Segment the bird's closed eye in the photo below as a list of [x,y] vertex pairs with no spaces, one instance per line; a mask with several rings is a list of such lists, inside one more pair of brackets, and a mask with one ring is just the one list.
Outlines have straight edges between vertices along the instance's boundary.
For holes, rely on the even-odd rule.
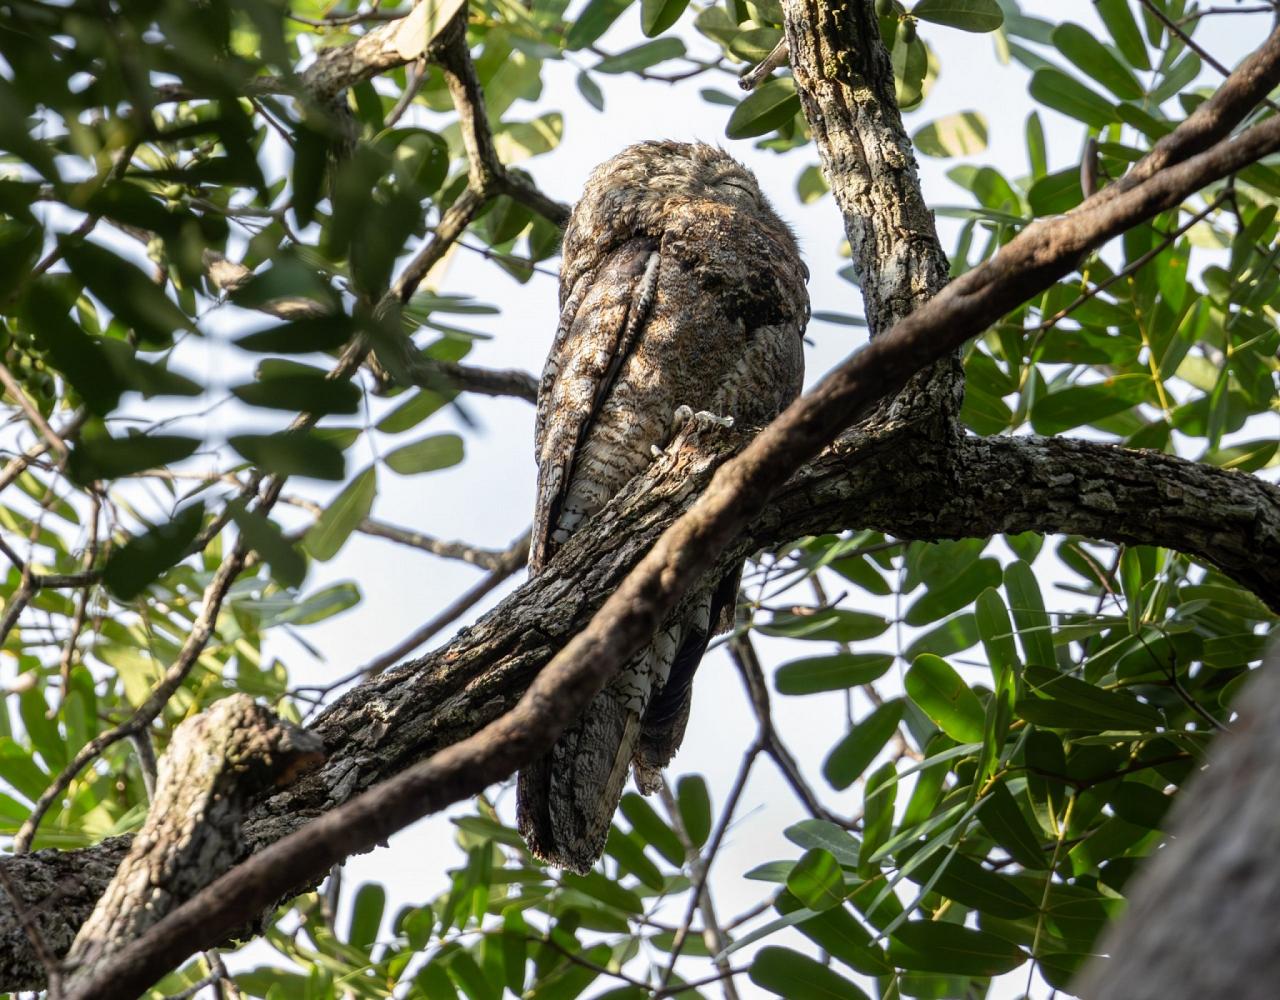
[[745,182],[730,178],[723,178],[715,182],[715,187],[726,188],[734,188],[750,196],[754,197],[755,193]]

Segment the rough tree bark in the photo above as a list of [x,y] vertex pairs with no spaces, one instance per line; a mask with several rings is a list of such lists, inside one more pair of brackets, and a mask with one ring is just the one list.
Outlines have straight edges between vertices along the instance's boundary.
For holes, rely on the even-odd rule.
[[[1078,532],[1102,539],[1168,546],[1215,564],[1277,608],[1280,600],[1280,491],[1250,476],[1110,446],[1034,438],[962,439],[939,431],[931,421],[889,420],[843,438],[794,477],[707,570],[712,573],[762,547],[776,547],[804,534],[871,526],[905,539],[985,536],[1002,531]],[[245,857],[380,781],[457,742],[508,710],[544,663],[590,622],[601,595],[611,593],[670,523],[689,509],[733,444],[717,448],[682,450],[623,492],[589,531],[579,532],[549,573],[526,585],[442,650],[398,668],[340,698],[312,728],[334,752],[319,772],[253,807],[245,826]],[[917,188],[900,202],[861,191],[869,184],[914,186],[909,147],[896,114],[881,95],[865,107],[867,80],[885,80],[868,5],[789,1],[784,5],[802,96],[853,238],[865,243],[864,296],[884,327],[898,321],[942,282],[946,267]],[[1139,165],[1152,184],[1105,193],[1118,206],[1034,229],[991,266],[965,277],[894,331],[916,337],[890,378],[906,377],[952,324],[968,334],[1069,269],[1074,255],[1119,231],[1137,212],[1145,218],[1242,158],[1275,149],[1276,128],[1254,128],[1253,146],[1211,149],[1201,161],[1187,162],[1227,132],[1275,82],[1280,67],[1275,36],[1260,51],[1256,79],[1235,77],[1193,116],[1193,141],[1164,143],[1158,170]],[[49,940],[67,940],[127,847],[123,839],[80,852],[44,852],[0,862]],[[0,913],[0,987],[38,984],[44,978],[21,927]],[[808,440],[828,440],[827,420],[803,428]],[[896,260],[895,238],[923,250]],[[852,137],[835,154],[827,147],[835,131]],[[875,286],[879,272],[899,285],[892,294]],[[50,906],[39,907],[41,890],[61,893]],[[929,383],[955,391],[945,374]],[[879,249],[889,263],[875,271]],[[943,398],[934,413],[951,409]]]
[[247,803],[267,789],[284,787],[324,759],[321,737],[282,720],[247,696],[237,693],[180,725],[159,764],[155,792],[146,820],[92,912],[77,933],[65,960],[69,988],[92,980],[103,958],[143,933],[176,906],[226,870],[243,854],[242,819]]

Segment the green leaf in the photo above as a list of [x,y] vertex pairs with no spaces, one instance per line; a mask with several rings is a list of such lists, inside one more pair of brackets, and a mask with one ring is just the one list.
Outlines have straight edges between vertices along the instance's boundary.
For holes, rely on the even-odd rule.
[[131,601],[165,571],[181,560],[198,533],[203,522],[204,506],[198,503],[184,508],[169,522],[133,538],[121,547],[113,551],[103,568],[103,581],[120,601]]
[[779,693],[790,695],[801,695],[827,691],[842,690],[870,683],[883,675],[893,663],[894,655],[885,653],[841,653],[828,656],[808,658],[792,661],[779,667],[773,680]]
[[645,912],[644,903],[636,893],[623,887],[619,883],[597,871],[593,871],[584,876],[565,871],[561,877],[564,886],[581,892],[595,899],[609,907],[630,914],[641,914]]
[[245,541],[269,564],[273,578],[286,587],[298,587],[306,575],[306,560],[285,536],[279,526],[257,511],[247,509],[242,499],[227,505]]
[[839,863],[831,853],[821,848],[814,848],[807,851],[792,869],[787,878],[787,889],[802,903],[810,909],[820,912],[842,903],[844,898],[844,886],[842,869]]
[[878,615],[835,608],[828,608],[809,614],[775,613],[770,623],[757,627],[761,634],[799,639],[844,642],[852,642],[865,640],[881,635],[890,625],[886,619]]
[[696,847],[701,847],[706,841],[711,831],[712,817],[710,796],[704,779],[698,775],[688,775],[679,779],[677,786],[677,801],[682,823],[691,843]]
[[971,32],[983,33],[995,31],[1004,23],[1004,16],[996,0],[920,0],[911,10],[912,15],[922,20]]
[[1147,48],[1130,7],[1129,0],[1094,0],[1094,5],[1117,47],[1131,66],[1139,70],[1149,70],[1151,66],[1148,56]]
[[784,834],[789,841],[805,849],[822,848],[832,854],[841,864],[853,868],[858,864],[859,852],[859,841],[845,829],[828,821],[816,819],[809,819],[794,824],[784,829]]
[[905,706],[901,699],[894,699],[881,705],[850,731],[835,747],[828,756],[823,766],[823,774],[835,789],[846,789],[863,773],[893,735],[902,719]]
[[921,626],[942,618],[971,604],[982,590],[999,584],[1001,576],[1000,564],[994,558],[982,558],[962,569],[958,569],[943,583],[933,583],[911,606],[904,617],[905,624],[915,626]]
[[98,415],[105,415],[115,408],[125,387],[116,375],[99,340],[89,336],[69,315],[69,305],[62,294],[45,281],[36,281],[28,290],[25,303],[26,322],[40,346],[48,352],[53,363],[82,397],[89,408]]
[[834,971],[810,957],[785,947],[769,946],[757,952],[749,971],[749,977],[754,984],[789,1000],[867,1000],[867,994]]
[[353,479],[325,509],[318,521],[308,532],[304,540],[304,547],[318,561],[327,561],[337,554],[350,535],[369,514],[377,491],[375,467],[370,467]]
[[1099,130],[1119,119],[1114,103],[1101,96],[1064,72],[1053,68],[1043,68],[1035,71],[1030,84],[1030,93],[1040,103]]
[[350,382],[327,378],[321,373],[296,373],[262,378],[255,382],[232,387],[232,394],[248,405],[272,409],[320,414],[353,414],[358,411],[361,397],[360,389]]
[[1150,376],[1144,372],[1110,378],[1105,382],[1083,385],[1075,384],[1039,397],[1031,409],[1032,428],[1038,433],[1049,436],[1086,424],[1095,424],[1107,418],[1131,409],[1143,401],[1150,383]]
[[982,801],[977,813],[980,824],[1002,848],[1022,866],[1032,869],[1045,869],[1048,864],[1039,838],[1018,806],[1012,794],[1002,781],[991,787]]
[[1005,589],[1011,611],[1017,627],[1025,661],[1030,664],[1053,667],[1056,663],[1049,620],[1038,585],[1030,565],[1022,561],[1015,561],[1005,568]]
[[931,884],[933,891],[984,914],[1012,920],[1034,917],[1037,911],[1037,904],[1011,879],[988,870],[973,860],[961,854],[946,857],[936,854],[911,868],[908,878],[920,885]]
[[365,951],[369,950],[376,941],[384,912],[386,900],[386,892],[382,885],[375,883],[365,883],[360,886],[355,895],[347,940],[350,945]]
[[1132,72],[1088,30],[1076,24],[1068,22],[1058,26],[1053,32],[1053,45],[1072,63],[1122,100],[1140,100],[1143,95],[1143,88]]
[[602,90],[585,69],[577,73],[576,86],[580,93],[589,104],[598,111],[603,111],[605,102]]
[[975,605],[975,617],[984,648],[995,680],[999,682],[1002,678],[1016,673],[1021,666],[1013,636],[1013,630],[1006,607],[998,592],[993,588],[989,588],[979,595]]
[[923,654],[915,659],[905,678],[905,689],[912,700],[949,736],[961,743],[978,743],[983,739],[985,711],[979,699],[964,681],[946,661],[932,654]]
[[352,319],[343,313],[325,316],[306,318],[285,323],[269,329],[246,335],[235,340],[235,345],[243,350],[256,352],[294,354],[331,351],[343,346],[355,332],[355,325]]
[[623,796],[620,806],[623,815],[631,825],[634,831],[649,845],[655,848],[668,862],[679,867],[685,863],[685,851],[677,835],[662,817],[661,818],[645,798],[632,793]]
[[565,48],[571,51],[582,49],[599,39],[617,19],[631,4],[634,0],[591,0],[567,32],[564,40]]
[[678,20],[688,5],[689,0],[641,0],[641,26],[645,35],[652,38],[662,34]]
[[64,257],[74,273],[120,322],[132,328],[140,340],[149,345],[163,347],[171,343],[173,330],[192,327],[191,321],[175,303],[166,296],[162,288],[134,265],[105,248],[89,242],[78,243],[66,238],[62,243]]
[[868,859],[858,870],[864,878],[874,878],[878,873],[878,866],[869,860],[888,839],[893,826],[898,785],[898,775],[895,762],[891,760],[885,762],[868,777],[865,785],[863,801],[863,842],[859,857]]
[[259,469],[284,476],[298,475],[339,482],[345,475],[345,461],[341,449],[319,433],[312,431],[283,431],[277,433],[261,435],[237,435],[229,438],[229,444],[241,455]]
[[914,132],[913,141],[920,153],[929,156],[943,158],[976,154],[986,149],[988,134],[986,118],[979,112],[965,111],[943,117]]
[[735,108],[726,126],[726,136],[731,139],[748,138],[767,134],[790,121],[800,109],[800,103],[792,77],[783,77],[769,80],[757,88]]
[[86,437],[77,442],[71,452],[68,467],[72,479],[82,485],[98,480],[109,480],[119,478],[150,469],[169,466],[193,454],[201,444],[197,439],[170,435],[138,435],[124,438]]
[[610,828],[604,852],[618,863],[622,872],[634,874],[644,885],[656,891],[662,891],[665,886],[665,880],[657,866],[646,855],[644,849],[645,845],[642,837],[634,831],[624,832],[616,826]]
[[1083,201],[1083,193],[1080,183],[1080,167],[1074,166],[1054,173],[1041,176],[1032,184],[1027,196],[1027,201],[1035,215],[1041,216],[1065,213]]
[[1016,707],[1017,714],[1028,721],[1052,728],[1076,728],[1099,732],[1108,729],[1150,731],[1165,724],[1163,714],[1157,709],[1119,691],[1107,690],[1049,668],[1031,665],[1025,669],[1024,675],[1028,686],[1028,696],[1018,701]]
[[594,68],[598,72],[609,74],[618,74],[643,70],[667,60],[683,57],[686,52],[684,44],[679,38],[669,37],[643,43],[623,52],[602,59]]
[[[873,943],[869,933],[846,906],[832,908],[803,920],[794,925],[796,929],[833,957],[866,975],[879,976],[892,973],[893,969],[888,963],[882,950]],[[780,892],[775,903],[779,912],[785,915],[805,908],[788,892]]]
[[463,440],[458,434],[443,433],[425,437],[415,442],[399,447],[386,456],[385,461],[392,470],[402,475],[411,475],[434,471],[459,464],[464,458]]
[[237,608],[259,614],[262,618],[260,628],[265,629],[283,624],[303,625],[315,623],[329,618],[358,604],[361,598],[358,588],[350,582],[340,582],[324,588],[309,595],[300,602],[293,594],[254,601],[237,600]]
[[990,977],[1010,972],[1026,961],[1027,955],[1013,943],[994,934],[940,921],[918,920],[902,924],[891,936],[888,949],[890,960],[898,967],[915,971],[944,973],[969,976]]

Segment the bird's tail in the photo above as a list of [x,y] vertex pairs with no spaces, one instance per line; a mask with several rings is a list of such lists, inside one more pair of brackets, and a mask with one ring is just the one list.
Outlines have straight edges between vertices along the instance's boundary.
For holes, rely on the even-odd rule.
[[584,873],[602,856],[608,833],[632,764],[641,792],[653,792],[661,782],[661,772],[681,744],[689,711],[693,675],[704,652],[713,626],[718,626],[724,601],[732,608],[740,573],[736,572],[678,617],[680,624],[668,628],[593,701],[582,718],[565,731],[549,753],[520,771],[517,784],[518,826],[533,854],[551,864]]
[[641,727],[641,714],[611,686],[598,694],[582,719],[565,731],[549,753],[520,771],[517,784],[518,824],[521,832],[534,855],[554,865],[585,874],[602,854],[615,811],[622,794]]

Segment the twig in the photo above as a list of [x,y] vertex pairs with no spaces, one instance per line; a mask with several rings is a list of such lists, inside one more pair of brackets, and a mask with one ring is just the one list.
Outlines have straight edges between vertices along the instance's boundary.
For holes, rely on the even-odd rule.
[[[427,552],[440,557],[461,561],[488,570],[493,570],[503,565],[510,551],[485,549],[462,542],[447,542],[404,528],[366,517],[354,529],[360,533],[382,538]],[[324,506],[306,498],[295,496],[282,496],[280,502],[303,509],[317,517],[325,511]]]
[[503,555],[492,571],[433,618],[399,643],[371,661],[358,672],[367,679],[375,677],[423,644],[442,629],[469,610],[485,596],[527,562],[530,536],[527,531]]
[[720,925],[706,880],[706,864],[689,837],[681,818],[677,803],[665,781],[659,787],[658,793],[669,816],[673,829],[684,847],[691,874],[702,879],[702,890],[695,896],[702,918],[704,941],[713,958],[713,963],[721,975],[726,977],[724,981],[725,1000],[740,1000],[731,978],[732,972],[727,959],[721,955],[729,942]]
[[758,738],[748,749],[744,755],[734,782],[712,837],[703,853],[690,863],[692,881],[690,902],[671,944],[669,960],[661,979],[663,988],[669,984],[689,933],[694,914],[699,908],[712,864],[734,815],[754,762],[765,748]]
[[774,762],[796,796],[812,816],[847,828],[852,825],[826,808],[804,778],[797,763],[777,732],[772,720],[769,694],[758,657],[747,633],[739,635],[735,634],[728,644],[730,656],[742,679],[757,720],[758,732],[757,740],[763,744],[764,751]]
[[[1167,29],[1181,40],[1186,46],[1225,78],[1230,76],[1232,71],[1218,60],[1194,39],[1151,0],[1141,0],[1142,5],[1151,15],[1164,24]],[[1280,111],[1280,106],[1265,96],[1260,102],[1275,111]]]
[[744,90],[751,91],[757,87],[777,69],[786,64],[789,58],[789,51],[787,39],[784,35],[766,57],[759,64],[742,75],[738,81],[740,87]]

